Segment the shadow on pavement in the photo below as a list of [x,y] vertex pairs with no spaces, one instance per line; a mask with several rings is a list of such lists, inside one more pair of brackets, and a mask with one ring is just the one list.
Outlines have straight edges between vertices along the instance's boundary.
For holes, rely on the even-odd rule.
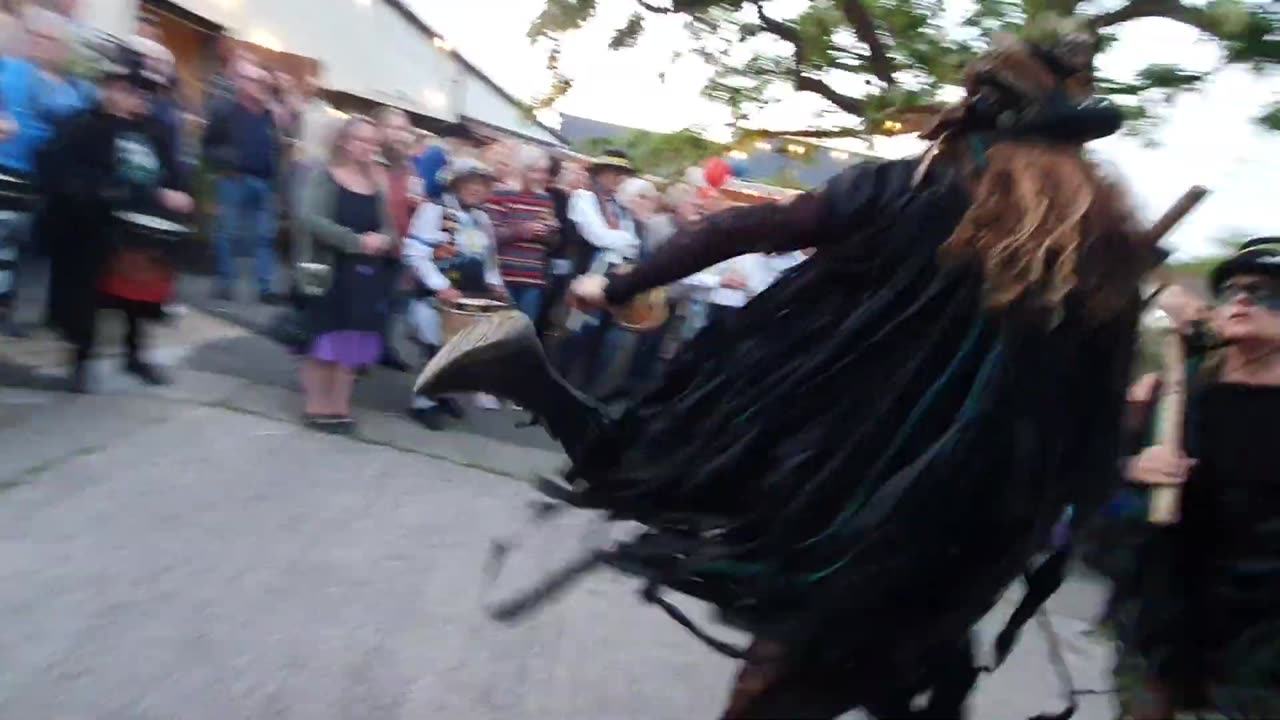
[[[191,370],[239,378],[254,384],[298,391],[297,360],[274,341],[258,335],[248,335],[208,343],[192,349],[181,364]],[[517,427],[528,420],[527,413],[504,410],[491,411],[468,407],[466,417],[451,426],[450,430],[482,436],[520,446],[558,452],[558,445],[540,428]],[[397,415],[404,414],[409,403],[413,374],[375,368],[357,381],[354,402],[361,408]],[[406,416],[404,423],[413,423]]]

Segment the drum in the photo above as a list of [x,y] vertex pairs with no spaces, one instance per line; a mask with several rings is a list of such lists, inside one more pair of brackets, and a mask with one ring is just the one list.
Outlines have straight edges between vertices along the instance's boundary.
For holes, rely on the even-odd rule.
[[445,344],[464,329],[474,323],[495,313],[510,309],[510,305],[500,301],[483,298],[467,298],[463,297],[455,302],[442,301],[437,298],[436,303],[440,311],[443,340]]
[[33,185],[25,179],[0,173],[0,214],[26,213],[33,210],[37,201],[37,195]]
[[114,232],[116,247],[108,263],[99,288],[104,294],[121,299],[162,305],[172,299],[175,282],[174,260],[180,243],[192,235],[192,230],[187,226],[154,216],[128,212],[116,212]]
[[179,243],[188,239],[194,234],[190,227],[159,217],[133,212],[114,212],[114,217],[117,223],[117,242],[123,248],[163,251],[171,255],[176,253]]
[[[664,326],[670,315],[670,310],[666,288],[654,288],[637,296],[625,305],[610,310],[617,325],[629,331],[643,333],[654,331]],[[621,266],[614,271],[621,274],[629,271],[630,266]]]

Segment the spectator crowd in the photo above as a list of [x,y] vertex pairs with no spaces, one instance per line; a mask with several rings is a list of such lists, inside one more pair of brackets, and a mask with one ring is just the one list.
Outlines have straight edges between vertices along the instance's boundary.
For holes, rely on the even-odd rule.
[[[56,192],[73,192],[55,180],[92,170],[66,156],[70,128],[96,113],[118,119],[145,137],[161,171],[148,190],[148,212],[191,224],[191,204],[209,219],[207,234],[215,264],[214,300],[280,305],[273,333],[300,355],[305,422],[318,429],[343,433],[352,429],[351,398],[356,379],[374,364],[405,372],[420,366],[446,342],[452,314],[486,304],[517,309],[532,319],[554,362],[580,389],[608,401],[630,398],[654,381],[666,357],[703,324],[728,317],[804,255],[740,257],[665,289],[665,320],[640,330],[619,324],[609,312],[584,313],[567,306],[564,295],[573,277],[630,263],[659,250],[678,230],[729,204],[713,191],[677,182],[661,189],[620,150],[591,158],[510,138],[485,137],[459,122],[430,133],[415,127],[408,113],[393,107],[378,108],[368,117],[338,111],[323,98],[320,77],[296,78],[230,40],[220,46],[219,69],[207,80],[201,107],[180,101],[174,60],[156,18],[140,16],[134,37],[115,42],[126,56],[102,52],[103,37],[77,22],[75,1],[30,2],[5,20],[0,78],[0,171],[14,187],[30,187],[35,199],[0,216],[0,327],[16,338],[30,330],[17,322],[18,273],[42,273],[42,257],[51,263],[48,321],[74,344],[72,388],[88,392],[94,384],[83,367],[93,343],[71,336],[53,308],[72,283],[75,297],[93,311],[125,309],[130,321],[129,370],[148,382],[166,382],[162,371],[143,362],[146,311],[101,298],[102,275],[122,267],[110,257],[87,271],[66,273],[77,247],[130,245],[110,227],[68,230],[54,213]],[[411,399],[408,413],[425,427],[438,430],[464,416],[467,406],[500,407],[494,397]],[[161,295],[144,298],[156,318],[180,315],[170,281]],[[110,219],[125,208],[96,196]],[[92,172],[119,175],[119,157]],[[241,259],[251,258],[251,278],[241,278]],[[136,107],[113,102],[116,97],[138,98]],[[397,348],[416,348],[414,357],[402,357]]]

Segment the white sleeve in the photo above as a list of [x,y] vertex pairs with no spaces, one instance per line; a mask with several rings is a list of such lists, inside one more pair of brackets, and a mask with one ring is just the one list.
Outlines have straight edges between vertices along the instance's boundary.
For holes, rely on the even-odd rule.
[[632,234],[620,229],[616,230],[608,227],[600,209],[598,200],[594,194],[585,190],[578,190],[571,195],[566,214],[574,223],[582,237],[592,245],[602,250],[610,250],[628,257],[634,257],[639,252],[639,239]]
[[443,207],[433,204],[423,204],[415,213],[411,223],[409,232],[403,244],[402,261],[411,268],[416,278],[434,293],[448,288],[452,285],[435,264],[434,255],[434,248],[449,238],[443,230]]
[[773,282],[777,274],[770,258],[762,254],[756,253],[742,257],[744,274],[748,287],[748,293],[753,297],[768,288]]
[[485,268],[484,275],[486,284],[492,287],[505,287],[501,273],[498,258],[496,241],[492,224],[485,229],[489,239],[489,244],[488,251],[485,256]]

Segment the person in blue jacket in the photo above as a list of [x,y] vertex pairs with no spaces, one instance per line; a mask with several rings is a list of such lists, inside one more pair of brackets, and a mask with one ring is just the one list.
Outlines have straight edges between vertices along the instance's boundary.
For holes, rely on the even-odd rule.
[[[67,19],[55,13],[37,8],[25,14],[21,54],[4,57],[0,66],[0,99],[12,130],[0,142],[0,172],[18,180],[30,180],[35,171],[39,153],[49,142],[61,121],[85,106],[92,97],[92,88],[68,74],[70,51],[69,39],[72,28]],[[33,230],[33,213],[20,212],[0,224],[0,261],[8,268],[8,277],[0,285],[0,331],[13,336],[25,335],[25,329],[15,321],[20,256],[28,255],[41,233]]]

